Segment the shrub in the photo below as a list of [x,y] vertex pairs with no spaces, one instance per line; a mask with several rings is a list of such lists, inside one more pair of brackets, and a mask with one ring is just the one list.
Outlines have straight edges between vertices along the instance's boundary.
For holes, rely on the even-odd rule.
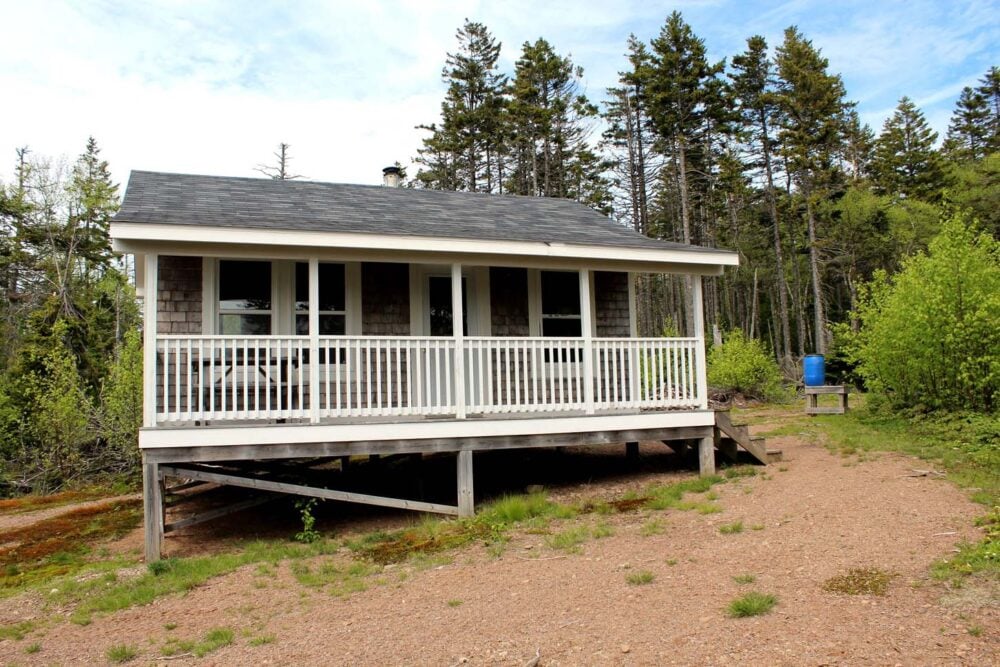
[[142,423],[143,411],[143,375],[142,340],[138,329],[127,332],[122,343],[116,350],[116,356],[102,385],[100,416],[100,433],[105,443],[110,466],[121,472],[132,473],[137,472],[140,461],[140,454],[138,446],[138,430]]
[[732,601],[728,607],[727,612],[730,617],[737,618],[741,618],[755,616],[767,613],[777,604],[777,598],[773,595],[756,592],[750,592]]
[[707,374],[708,383],[713,389],[765,400],[773,400],[781,398],[783,393],[780,371],[776,363],[759,340],[748,338],[739,330],[732,330],[721,345],[713,347],[709,352]]
[[943,224],[940,234],[931,242],[928,253],[906,259],[900,272],[891,277],[881,272],[862,290],[857,312],[861,330],[851,337],[850,350],[869,389],[894,407],[979,411],[989,413],[998,409],[996,397],[1000,382],[1000,264],[1000,242],[969,224],[958,214]]

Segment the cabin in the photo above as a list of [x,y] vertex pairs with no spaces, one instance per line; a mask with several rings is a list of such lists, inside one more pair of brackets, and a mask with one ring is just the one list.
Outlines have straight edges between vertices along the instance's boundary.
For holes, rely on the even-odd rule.
[[[143,466],[147,559],[159,559],[164,529],[163,481],[166,477],[461,515],[474,512],[473,457],[478,450],[660,441],[677,447],[698,444],[702,473],[713,473],[718,419],[708,408],[701,280],[738,263],[737,253],[649,239],[574,201],[397,188],[398,174],[389,167],[384,187],[133,171],[111,228],[114,250],[135,256],[137,290],[144,303],[144,423],[139,435]],[[456,504],[437,504],[300,485],[245,471],[240,462],[323,460],[362,455],[443,453],[456,455]],[[635,275],[643,272],[687,275],[696,316],[691,337],[641,338],[636,335]]]

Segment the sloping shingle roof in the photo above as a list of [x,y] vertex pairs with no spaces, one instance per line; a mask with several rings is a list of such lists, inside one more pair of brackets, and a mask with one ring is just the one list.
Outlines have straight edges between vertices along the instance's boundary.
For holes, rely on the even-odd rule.
[[279,181],[261,178],[227,177],[132,171],[120,209],[113,221],[119,223],[152,223],[217,227],[374,234],[383,236],[452,238],[481,240],[518,241],[714,252],[718,250],[651,239],[613,222],[582,204],[564,199],[423,190],[303,181]]

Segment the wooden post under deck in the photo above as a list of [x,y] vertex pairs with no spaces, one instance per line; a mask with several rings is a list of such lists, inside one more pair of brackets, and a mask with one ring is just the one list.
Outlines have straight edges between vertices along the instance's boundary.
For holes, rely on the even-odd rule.
[[458,513],[460,517],[470,517],[474,516],[474,497],[473,474],[473,452],[470,450],[462,450],[457,453]]
[[159,478],[159,467],[158,463],[147,461],[144,456],[143,467],[143,501],[145,548],[145,558],[148,563],[161,559],[161,552],[163,536],[163,523],[164,501]]
[[699,472],[701,476],[715,475],[715,457],[714,436],[704,437],[699,439]]

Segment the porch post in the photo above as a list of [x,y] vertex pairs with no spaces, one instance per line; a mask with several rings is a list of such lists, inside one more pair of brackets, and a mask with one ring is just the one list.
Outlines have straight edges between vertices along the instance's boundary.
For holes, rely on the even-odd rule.
[[696,339],[696,390],[699,402],[699,407],[704,410],[708,408],[707,383],[707,356],[705,344],[705,328],[703,302],[702,285],[703,280],[701,276],[691,276],[691,281],[693,308],[693,315],[694,335]]
[[160,484],[158,463],[148,460],[147,454],[143,453],[143,498],[145,557],[146,562],[158,561],[161,557],[163,531],[163,497]]
[[143,360],[144,366],[143,375],[144,381],[143,388],[143,426],[148,428],[156,426],[156,391],[157,345],[156,341],[158,324],[157,319],[158,283],[158,256],[155,252],[145,256],[143,314],[143,335],[144,351]]
[[595,413],[594,396],[593,329],[593,316],[591,308],[591,294],[590,273],[589,269],[579,269],[579,284],[581,315],[581,332],[583,339],[584,402],[586,415]]
[[320,419],[320,395],[319,388],[320,384],[319,361],[319,262],[317,258],[310,258],[308,267],[309,275],[309,309],[308,313],[310,342],[309,367],[309,393],[310,419],[311,423],[318,423]]
[[464,419],[466,414],[465,386],[466,388],[465,373],[464,336],[463,325],[464,317],[462,279],[462,264],[454,263],[451,267],[453,334],[455,351],[454,358],[454,387],[457,419]]

